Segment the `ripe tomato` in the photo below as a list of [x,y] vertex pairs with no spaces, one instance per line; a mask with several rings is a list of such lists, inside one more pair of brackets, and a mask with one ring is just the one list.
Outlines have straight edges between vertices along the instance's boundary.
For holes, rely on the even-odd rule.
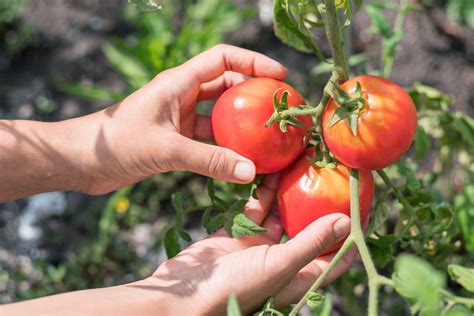
[[367,170],[377,170],[385,168],[399,159],[409,148],[415,136],[417,121],[417,115],[415,107],[409,95],[399,86],[383,78],[366,75],[354,78],[342,84],[341,88],[351,96],[355,94],[357,82],[361,84],[362,97],[365,103],[361,110],[357,125],[357,137],[353,134],[347,120],[342,120],[328,128],[329,123],[334,113],[339,106],[335,100],[331,99],[326,107],[322,117],[323,134],[329,149],[340,162],[352,168]]
[[[282,223],[289,237],[293,237],[311,223],[319,218],[332,213],[343,213],[350,216],[350,199],[349,168],[341,164],[333,169],[316,167],[308,161],[308,157],[314,157],[314,147],[304,151],[298,160],[283,171],[277,193],[277,202]],[[371,171],[360,171],[359,176],[361,222],[364,221],[369,212],[374,194],[374,182]],[[336,250],[343,244],[341,243],[327,250],[325,254]]]
[[[304,128],[288,125],[286,134],[282,132],[277,123],[265,128],[267,121],[274,112],[273,103],[273,94],[279,89],[277,96],[279,100],[284,90],[289,91],[288,106],[293,106],[305,104],[303,97],[291,86],[283,82],[268,78],[254,78],[245,81],[225,91],[218,99],[213,109],[211,118],[212,128],[215,140],[218,145],[231,149],[254,162],[256,166],[256,172],[260,174],[272,173],[282,169],[295,160],[304,149],[305,145],[303,140],[306,132]],[[312,120],[311,115],[297,117],[307,127],[312,127]],[[307,142],[311,137],[306,137]]]

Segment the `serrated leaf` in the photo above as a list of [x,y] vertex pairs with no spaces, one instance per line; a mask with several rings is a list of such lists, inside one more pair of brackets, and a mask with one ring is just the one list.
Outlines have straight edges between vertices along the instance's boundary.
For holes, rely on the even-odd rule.
[[230,231],[230,235],[237,238],[244,236],[249,236],[264,233],[268,231],[267,229],[257,225],[243,214],[242,213],[234,216],[231,221]]
[[179,235],[178,230],[177,228],[173,226],[173,227],[169,228],[165,235],[164,242],[165,248],[168,258],[171,258],[177,255],[181,250],[181,246],[179,242]]
[[290,10],[290,3],[286,0],[274,0],[273,13],[274,28],[275,34],[282,42],[302,52],[313,52],[321,61],[325,61],[325,59],[319,48],[314,44],[313,37],[309,31],[305,28],[302,31]]
[[228,301],[227,306],[227,316],[240,316],[242,315],[241,312],[237,298],[235,294],[231,294]]
[[461,285],[464,289],[470,292],[474,293],[474,269],[469,269],[459,265],[452,264],[448,266],[448,272],[452,280],[456,282]]
[[377,238],[370,238],[372,237],[367,238],[367,242],[374,262],[377,268],[385,268],[387,264],[393,260],[393,253],[394,255],[393,245],[397,238],[393,235],[384,235],[386,236],[381,236]]
[[319,293],[315,292],[309,292],[306,298],[306,303],[311,309],[315,309],[319,308],[322,304],[325,297],[325,296]]
[[334,111],[333,115],[330,120],[326,128],[328,128],[328,129],[342,120],[348,118],[351,114],[352,113],[345,108],[341,106]]
[[395,271],[392,277],[396,291],[410,302],[412,306],[415,306],[421,310],[431,314],[439,312],[441,297],[440,291],[444,288],[446,282],[444,274],[435,269],[426,261],[413,255],[403,254],[396,258],[395,263]]

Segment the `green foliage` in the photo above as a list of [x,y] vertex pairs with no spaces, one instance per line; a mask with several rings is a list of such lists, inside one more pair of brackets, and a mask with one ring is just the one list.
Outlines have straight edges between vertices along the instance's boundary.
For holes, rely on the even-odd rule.
[[441,299],[441,295],[440,290],[444,287],[446,282],[445,277],[442,273],[434,269],[428,262],[411,255],[400,255],[395,262],[393,279],[395,283],[395,288],[398,293],[409,301],[412,308],[412,312],[416,312],[420,311],[423,315],[439,315],[439,310]]
[[474,184],[468,184],[460,194],[455,197],[455,203],[456,217],[459,225],[463,240],[466,246],[466,248],[471,255],[474,254]]
[[[254,190],[251,185],[244,186],[232,184],[219,183],[228,189],[217,192],[215,186],[215,181],[212,179],[208,179],[208,193],[212,204],[205,209],[202,220],[203,225],[209,234],[214,232],[222,226],[228,234],[234,237],[239,237],[253,235],[263,233],[267,231],[266,229],[257,225],[245,216],[242,212],[248,198]],[[232,191],[231,187],[235,188]],[[225,193],[223,195],[218,193]],[[242,188],[244,189],[242,193]]]
[[[166,3],[162,10],[144,13],[133,7],[128,6],[124,13],[126,20],[136,28],[136,32],[127,38],[115,38],[103,46],[103,52],[112,68],[124,78],[128,86],[126,91],[119,93],[113,92],[105,87],[58,83],[58,88],[65,92],[73,94],[85,99],[115,101],[122,98],[141,87],[163,70],[177,66],[197,54],[215,45],[224,41],[224,35],[238,28],[244,20],[253,14],[253,9],[237,10],[231,3],[215,0],[203,0],[197,1],[183,0]],[[141,0],[133,2],[141,8],[145,5],[151,9],[159,7],[164,1]],[[175,20],[183,14],[180,23],[176,25]]]
[[450,276],[452,280],[458,283],[466,290],[472,293],[474,293],[474,269],[470,269],[457,265],[449,265],[448,267],[448,271]]
[[20,53],[29,46],[33,44],[35,40],[35,33],[33,28],[28,24],[22,21],[21,15],[27,6],[29,0],[2,0],[0,3],[0,35],[2,38],[2,43],[9,59]]

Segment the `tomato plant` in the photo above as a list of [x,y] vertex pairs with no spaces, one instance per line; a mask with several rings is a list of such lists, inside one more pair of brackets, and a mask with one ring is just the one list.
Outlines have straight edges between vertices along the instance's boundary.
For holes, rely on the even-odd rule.
[[[323,216],[334,213],[343,213],[350,216],[350,198],[349,175],[349,168],[341,164],[334,168],[321,168],[314,165],[310,160],[314,158],[315,150],[312,148],[304,151],[297,161],[292,164],[283,171],[277,193],[277,198],[278,208],[282,223],[289,237],[293,237],[308,225],[317,219]],[[372,203],[374,192],[374,184],[373,177],[370,171],[364,171],[360,173],[360,195],[361,221],[365,220],[369,212]],[[326,252],[329,253],[337,249],[337,245]]]
[[[231,149],[254,162],[256,166],[256,172],[260,174],[272,173],[281,170],[293,161],[304,149],[305,145],[309,140],[307,129],[302,127],[288,124],[284,133],[277,124],[266,127],[265,124],[274,111],[273,101],[275,92],[277,99],[282,98],[284,91],[288,91],[286,103],[290,107],[306,104],[303,97],[291,86],[283,82],[268,78],[254,78],[245,81],[229,89],[221,95],[214,106],[211,118],[213,131],[216,143],[221,146]],[[311,116],[307,115],[298,118],[302,124],[309,128],[313,125]]]
[[[415,136],[417,123],[417,116],[414,104],[407,92],[401,87],[390,81],[380,77],[366,75],[353,78],[345,82],[340,86],[341,92],[345,97],[340,95],[330,99],[324,111],[322,119],[324,138],[329,149],[340,162],[352,168],[367,170],[377,170],[382,169],[394,163],[408,150]],[[360,91],[357,90],[359,84]]]

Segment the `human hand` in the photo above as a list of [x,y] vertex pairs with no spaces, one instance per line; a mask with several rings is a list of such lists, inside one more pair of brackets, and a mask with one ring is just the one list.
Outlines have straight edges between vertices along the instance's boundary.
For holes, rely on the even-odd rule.
[[218,45],[198,55],[180,66],[162,72],[148,84],[117,104],[100,112],[82,118],[66,121],[73,129],[87,136],[80,136],[84,149],[80,161],[83,176],[78,190],[92,194],[102,194],[122,186],[139,181],[156,173],[174,170],[187,170],[225,181],[244,183],[252,181],[255,175],[255,166],[251,161],[230,150],[196,141],[194,139],[207,141],[213,139],[210,118],[196,114],[195,106],[200,101],[216,99],[228,88],[244,80],[246,75],[270,77],[281,80],[287,75],[287,69],[277,62],[261,54],[240,48],[227,45]]
[[[342,214],[334,214],[321,218],[313,223],[285,244],[279,244],[283,232],[281,224],[277,216],[269,211],[275,192],[278,180],[275,174],[266,177],[258,192],[259,200],[251,199],[244,209],[245,215],[268,230],[266,234],[239,238],[230,238],[223,229],[207,238],[192,245],[161,265],[151,277],[143,281],[151,289],[155,289],[161,298],[157,300],[157,306],[168,306],[162,313],[181,315],[224,315],[229,295],[235,292],[245,315],[259,308],[270,297],[274,297],[276,306],[284,306],[300,299],[329,263],[334,255],[318,256],[332,245],[346,237],[350,230],[350,219]],[[344,272],[350,264],[356,252],[350,251],[339,266],[334,269],[326,282],[330,282]]]

